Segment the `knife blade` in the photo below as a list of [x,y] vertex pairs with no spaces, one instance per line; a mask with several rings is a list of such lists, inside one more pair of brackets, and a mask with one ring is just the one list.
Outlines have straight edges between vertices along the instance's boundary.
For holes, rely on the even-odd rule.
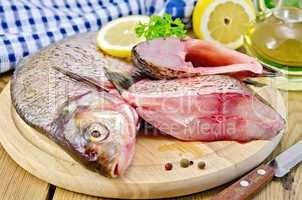
[[277,156],[274,160],[272,160],[269,164],[273,166],[275,170],[275,176],[277,177],[281,177],[285,175],[295,166],[300,162],[302,161],[302,140],[300,141],[285,151]]
[[273,177],[281,177],[287,174],[294,167],[302,161],[302,140],[297,143],[289,148],[285,151],[280,154],[271,161],[266,164],[264,164],[253,170],[249,173],[233,184],[212,198],[212,200],[223,200],[227,199],[238,200],[246,200],[251,198],[254,194],[260,190],[267,184],[272,181]]

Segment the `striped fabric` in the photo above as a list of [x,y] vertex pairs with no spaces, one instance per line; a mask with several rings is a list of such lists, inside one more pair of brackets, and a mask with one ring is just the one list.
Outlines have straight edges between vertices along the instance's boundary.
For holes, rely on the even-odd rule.
[[0,74],[14,68],[19,59],[37,51],[37,50],[61,39],[81,32],[95,31],[112,19],[124,16],[138,14],[143,14],[147,15],[169,13],[176,17],[182,18],[185,22],[189,22],[193,9],[196,0],[0,0]]

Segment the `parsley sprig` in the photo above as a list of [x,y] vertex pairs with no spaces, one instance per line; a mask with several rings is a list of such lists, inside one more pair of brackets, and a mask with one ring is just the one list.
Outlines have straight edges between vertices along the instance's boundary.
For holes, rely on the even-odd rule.
[[156,15],[150,17],[150,21],[147,23],[143,23],[139,22],[139,24],[135,27],[135,31],[138,36],[140,37],[144,36],[147,40],[151,40],[156,38],[165,37],[175,36],[179,38],[184,38],[186,35],[186,28],[185,26],[179,18],[173,20],[171,15],[170,14],[166,14],[162,17],[158,16],[154,16]]

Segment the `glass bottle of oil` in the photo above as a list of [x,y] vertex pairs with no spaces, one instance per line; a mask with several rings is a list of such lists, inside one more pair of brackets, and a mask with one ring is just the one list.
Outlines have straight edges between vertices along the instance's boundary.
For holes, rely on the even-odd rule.
[[[255,56],[266,66],[282,72],[288,75],[302,75],[302,8],[284,6],[283,1],[279,1],[278,6],[273,9],[266,9],[259,13],[257,19],[256,23],[251,26],[248,32],[245,36],[245,47],[249,53]],[[265,1],[263,0],[257,0],[260,5],[259,1]]]

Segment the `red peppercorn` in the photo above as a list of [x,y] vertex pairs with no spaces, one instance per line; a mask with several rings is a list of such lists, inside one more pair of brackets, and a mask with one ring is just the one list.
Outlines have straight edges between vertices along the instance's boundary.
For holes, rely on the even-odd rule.
[[166,163],[165,166],[165,170],[169,171],[172,170],[173,166],[171,163]]

